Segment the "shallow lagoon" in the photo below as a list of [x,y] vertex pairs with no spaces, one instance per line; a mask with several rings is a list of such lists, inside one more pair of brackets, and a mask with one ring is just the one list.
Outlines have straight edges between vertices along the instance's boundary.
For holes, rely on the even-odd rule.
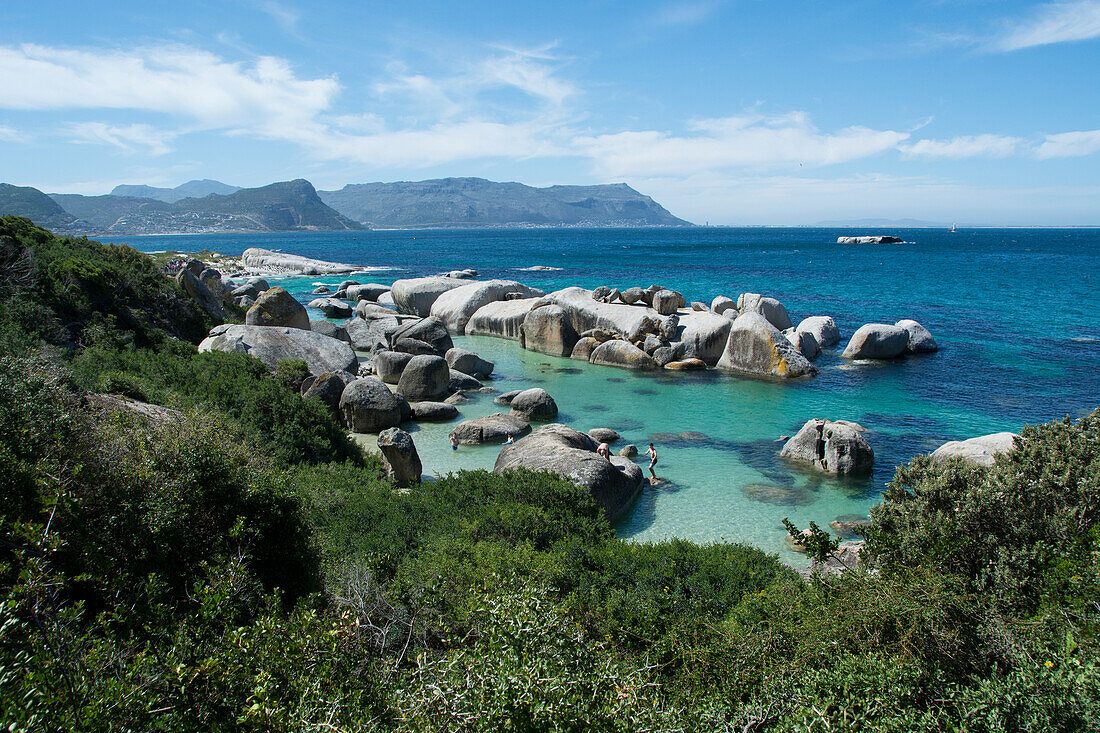
[[[865,514],[899,464],[948,440],[1019,428],[1028,423],[1081,415],[1100,404],[1100,299],[1095,282],[1100,268],[1100,230],[976,230],[951,234],[934,230],[897,230],[910,244],[857,247],[835,245],[838,229],[701,229],[683,230],[585,230],[373,232],[128,238],[138,249],[214,250],[233,255],[253,245],[316,257],[394,268],[355,278],[380,282],[470,266],[484,278],[505,277],[550,290],[570,285],[644,285],[657,281],[700,301],[750,290],[780,297],[796,322],[807,315],[831,314],[841,327],[842,345],[860,323],[914,318],[930,328],[942,347],[939,353],[887,364],[849,364],[830,351],[817,360],[821,375],[791,385],[743,379],[716,373],[643,374],[524,352],[514,341],[458,336],[454,342],[497,362],[497,375],[489,384],[501,391],[539,385],[558,400],[561,421],[583,430],[611,426],[640,448],[658,433],[659,474],[669,482],[646,490],[618,528],[621,535],[647,541],[676,535],[704,542],[725,539],[752,543],[794,561],[799,557],[783,548],[781,518],[826,523],[843,514]],[[854,420],[864,425],[876,455],[876,470],[868,479],[848,483],[792,469],[777,458],[779,435],[792,435],[810,416]],[[450,449],[446,436],[454,423],[414,426],[417,446],[428,472],[491,467],[500,447]],[[467,419],[503,410],[486,394],[458,408]],[[342,277],[280,280],[306,303],[314,282],[337,283]],[[559,267],[549,271],[520,270],[531,265]]]

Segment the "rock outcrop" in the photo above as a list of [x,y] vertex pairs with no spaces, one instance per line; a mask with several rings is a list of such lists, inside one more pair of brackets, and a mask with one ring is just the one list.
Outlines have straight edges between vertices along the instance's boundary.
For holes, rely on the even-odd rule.
[[874,452],[858,427],[846,421],[830,421],[822,419],[810,419],[784,446],[780,452],[781,457],[826,472],[841,475],[868,473],[873,468]]
[[992,466],[997,456],[1011,452],[1016,446],[1016,441],[1020,439],[1020,435],[1010,432],[1002,432],[959,441],[951,441],[939,447],[931,454],[931,458],[938,463],[942,463],[955,457],[977,465],[987,467]]
[[402,326],[392,334],[392,339],[395,346],[400,339],[411,339],[427,343],[435,354],[441,356],[453,347],[453,342],[445,326],[439,319],[428,317]]
[[483,379],[491,375],[495,367],[494,363],[484,359],[472,352],[458,348],[451,348],[445,354],[445,358],[451,368],[479,379]]
[[499,473],[512,469],[546,470],[557,474],[588,490],[612,522],[619,518],[629,507],[642,488],[643,476],[641,469],[629,459],[613,456],[610,461],[596,454],[597,443],[588,435],[559,424],[551,424],[542,427],[502,450],[494,466],[494,472]]
[[720,369],[747,375],[786,379],[814,375],[817,370],[790,342],[781,332],[762,315],[753,311],[741,313],[732,323],[726,347],[716,366]]
[[401,313],[411,314],[423,317],[429,316],[433,305],[440,295],[450,290],[466,286],[468,283],[464,280],[440,276],[419,278],[401,279],[394,282],[390,291],[390,295],[397,310]]
[[251,326],[286,327],[308,330],[312,329],[306,309],[285,289],[277,286],[266,290],[247,311],[244,324]]
[[777,299],[754,293],[742,293],[737,299],[737,308],[740,314],[748,312],[754,312],[758,313],[779,330],[784,331],[792,326],[791,320],[784,306]]
[[793,327],[783,332],[794,347],[807,359],[811,361],[819,355],[820,349],[815,337],[811,333],[804,331],[799,331]]
[[198,347],[199,352],[220,351],[235,353],[246,353],[260,360],[273,370],[282,359],[303,359],[314,376],[328,372],[345,371],[355,374],[358,370],[358,360],[349,343],[312,331],[286,327],[238,325],[225,325],[214,329],[211,333]]
[[372,362],[375,373],[381,381],[390,384],[397,385],[404,370],[413,357],[411,354],[387,350],[383,350],[374,354]]
[[491,336],[517,341],[521,339],[521,329],[524,318],[538,300],[537,298],[522,299],[492,302],[481,307],[472,315],[466,325],[466,334]]
[[345,293],[345,297],[353,302],[364,301],[372,302],[377,301],[379,297],[385,293],[390,292],[391,288],[388,286],[376,283],[356,284],[347,285]]
[[611,444],[616,442],[621,439],[620,434],[615,430],[607,428],[596,428],[588,431],[588,436],[598,443],[606,443]]
[[355,272],[360,268],[354,265],[323,261],[295,255],[275,252],[259,248],[248,248],[241,254],[241,262],[243,266],[252,270],[275,272],[286,275],[329,275]]
[[854,333],[843,353],[844,358],[855,359],[869,359],[880,360],[893,359],[901,356],[907,352],[910,337],[908,331],[903,328],[889,324],[871,323],[862,326]]
[[423,469],[422,464],[411,435],[398,427],[394,427],[383,430],[378,436],[377,444],[382,454],[383,464],[386,474],[393,482],[396,487],[406,488],[420,483]]
[[439,318],[452,333],[463,334],[470,320],[479,309],[492,302],[506,302],[510,300],[525,299],[542,296],[544,292],[515,281],[503,280],[492,280],[481,282],[472,282],[444,292],[439,295],[431,306],[430,315]]
[[710,310],[714,313],[720,315],[728,311],[732,311],[735,317],[737,314],[737,306],[736,301],[726,296],[719,295],[714,298],[711,303]]
[[696,358],[702,360],[707,366],[714,366],[722,356],[727,342],[732,322],[728,317],[710,312],[696,311],[680,316],[678,333],[675,338],[685,345],[683,351],[674,354],[674,361],[686,358]]
[[680,292],[665,289],[654,293],[652,301],[652,306],[658,314],[667,316],[675,313],[681,308],[686,307],[686,300]]
[[500,413],[496,413],[491,415],[476,419],[464,421],[458,425],[451,431],[450,435],[458,443],[462,445],[476,445],[496,443],[502,443],[510,436],[515,439],[527,434],[531,429],[529,424],[520,418]]
[[348,318],[352,316],[353,310],[352,306],[342,300],[335,298],[318,298],[308,302],[308,307],[317,309],[322,311],[327,318]]
[[521,328],[520,343],[523,348],[552,356],[569,357],[579,337],[565,309],[556,305],[545,305],[531,310],[526,314]]
[[339,419],[340,415],[339,405],[344,389],[355,377],[348,372],[326,372],[316,377],[309,386],[302,394],[303,398],[314,398],[319,400],[327,407],[334,418]]
[[340,399],[339,408],[346,426],[352,431],[358,433],[377,433],[388,428],[399,426],[404,416],[403,404],[384,383],[373,377],[365,377],[354,380],[345,387]]
[[412,419],[419,422],[443,422],[453,420],[459,416],[459,411],[455,406],[442,402],[426,401],[422,401],[411,404]]
[[311,321],[311,329],[313,332],[328,336],[351,344],[351,340],[346,328],[342,325],[339,325],[327,320]]
[[512,409],[511,414],[528,422],[553,420],[558,414],[558,407],[551,395],[545,390],[541,388],[532,388],[519,392],[509,403]]
[[226,316],[219,297],[214,294],[207,285],[194,274],[191,269],[185,268],[181,269],[176,278],[178,284],[206,314],[219,322]]

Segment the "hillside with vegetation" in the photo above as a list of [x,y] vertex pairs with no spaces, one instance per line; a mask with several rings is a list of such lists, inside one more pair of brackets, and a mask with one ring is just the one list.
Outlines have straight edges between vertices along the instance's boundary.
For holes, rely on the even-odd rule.
[[380,228],[395,227],[541,227],[579,226],[626,227],[649,226],[691,226],[688,222],[674,216],[651,198],[636,191],[626,184],[580,186],[561,185],[539,188],[512,182],[496,182],[478,178],[448,178],[413,182],[350,184],[338,190],[318,192],[324,202],[349,218]]
[[[243,353],[198,353],[195,344],[212,324],[172,279],[136,250],[54,235],[17,217],[0,218],[0,714],[12,731],[371,731],[375,730],[952,731],[1096,730],[1100,716],[1100,415],[1025,428],[1021,445],[988,468],[918,457],[899,470],[873,515],[863,566],[806,580],[771,556],[745,545],[622,542],[588,493],[551,473],[462,471],[405,491],[385,480],[377,457],[363,454],[319,400],[302,398],[292,377],[303,365],[283,361],[274,372]],[[823,557],[832,541],[820,533],[809,544]]]

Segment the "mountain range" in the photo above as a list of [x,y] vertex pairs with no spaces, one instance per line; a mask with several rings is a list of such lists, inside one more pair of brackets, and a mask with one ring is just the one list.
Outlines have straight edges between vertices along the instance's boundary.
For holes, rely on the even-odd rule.
[[536,188],[517,183],[499,183],[477,178],[452,178],[417,182],[350,184],[337,191],[318,191],[304,178],[256,188],[240,188],[209,179],[190,181],[172,189],[140,185],[119,185],[106,195],[46,194],[34,188],[0,184],[0,215],[17,214],[64,234],[151,234],[233,232],[331,231],[372,228],[692,226],[625,184]]

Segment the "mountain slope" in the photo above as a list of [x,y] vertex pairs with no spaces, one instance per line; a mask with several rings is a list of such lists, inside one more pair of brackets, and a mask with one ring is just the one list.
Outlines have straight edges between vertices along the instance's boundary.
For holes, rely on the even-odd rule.
[[362,225],[344,217],[323,203],[310,182],[301,179],[250,189],[240,189],[227,195],[212,194],[199,198],[184,198],[171,204],[150,198],[110,195],[91,197],[69,194],[52,194],[51,198],[66,210],[87,223],[89,231],[104,233],[133,234],[207,232],[256,232],[363,229]]
[[32,187],[22,187],[0,182],[0,215],[15,215],[27,218],[43,226],[54,228],[65,228],[73,225],[74,217],[53,199],[39,190]]
[[212,179],[202,179],[189,181],[173,188],[165,188],[142,185],[118,185],[109,194],[113,196],[153,199],[169,203],[174,203],[185,198],[200,198],[211,194],[228,195],[242,189]]
[[449,178],[413,182],[350,184],[337,191],[317,191],[324,202],[347,217],[378,227],[577,226],[687,226],[691,224],[674,216],[650,198],[639,193],[625,184],[536,188],[518,183],[500,183],[478,178]]

